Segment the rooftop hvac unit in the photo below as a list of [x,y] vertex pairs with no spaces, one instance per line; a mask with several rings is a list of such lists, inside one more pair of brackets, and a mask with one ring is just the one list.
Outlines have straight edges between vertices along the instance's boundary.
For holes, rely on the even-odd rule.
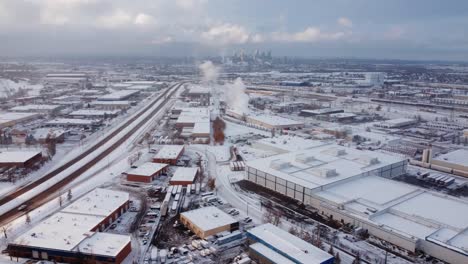
[[328,178],[333,177],[338,175],[338,172],[337,174],[336,169],[322,168],[317,168],[312,170],[312,172],[316,175],[323,178]]
[[285,169],[289,167],[290,167],[290,162],[286,162],[279,160],[272,160],[270,164],[270,168],[277,170],[280,170]]
[[298,154],[295,159],[297,162],[306,164],[317,160],[314,156],[308,156],[304,154]]
[[323,151],[322,152],[327,154],[330,155],[338,157],[339,156],[343,156],[347,154],[345,149],[335,148],[331,148]]

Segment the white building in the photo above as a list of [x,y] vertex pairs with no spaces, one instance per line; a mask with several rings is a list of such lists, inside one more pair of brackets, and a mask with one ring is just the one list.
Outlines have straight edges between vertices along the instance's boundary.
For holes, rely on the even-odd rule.
[[[320,213],[343,223],[348,223],[356,228],[360,227],[377,237],[410,251],[422,250],[431,255],[450,263],[468,263],[468,240],[463,240],[468,226],[468,202],[454,198],[423,190],[409,185],[384,178],[397,176],[406,172],[407,160],[377,152],[363,151],[332,145],[325,145],[310,149],[273,156],[267,158],[246,162],[246,176],[248,180],[316,208]],[[439,232],[443,234],[442,238],[437,236]]]

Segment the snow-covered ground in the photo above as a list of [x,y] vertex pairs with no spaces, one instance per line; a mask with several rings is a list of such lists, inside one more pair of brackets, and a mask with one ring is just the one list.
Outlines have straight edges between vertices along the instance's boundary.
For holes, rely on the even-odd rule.
[[39,95],[40,91],[43,87],[41,84],[31,84],[26,81],[22,80],[21,80],[17,82],[7,79],[0,78],[0,97],[7,97],[13,94],[19,90],[19,89],[23,89],[27,91],[28,96],[34,96]]

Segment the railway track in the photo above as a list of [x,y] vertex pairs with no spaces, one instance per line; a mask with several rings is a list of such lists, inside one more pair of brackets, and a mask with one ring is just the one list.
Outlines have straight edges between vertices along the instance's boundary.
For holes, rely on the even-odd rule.
[[[163,107],[165,102],[162,101],[155,109],[124,135],[95,157],[81,166],[59,181],[34,196],[23,204],[27,205],[27,210],[18,211],[18,206],[4,213],[0,217],[0,223],[3,224],[10,220],[25,214],[42,204],[41,201],[44,201],[49,196],[82,174],[104,158],[133,134],[155,114]],[[0,206],[1,206],[13,200],[23,194],[46,182],[69,168],[109,142],[127,127],[137,120],[143,114],[150,110],[160,101],[171,97],[180,87],[184,83],[180,83],[174,85],[161,94],[150,104],[136,114],[96,144],[74,158],[35,181],[7,195],[0,199]]]

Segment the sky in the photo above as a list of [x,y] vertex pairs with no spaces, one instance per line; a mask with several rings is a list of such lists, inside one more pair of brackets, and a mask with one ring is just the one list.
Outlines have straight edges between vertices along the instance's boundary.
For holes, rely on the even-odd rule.
[[275,56],[315,57],[342,57],[388,59],[443,60],[468,61],[468,1],[464,0],[229,0],[0,0],[0,56],[92,56],[96,55],[111,56],[189,56],[230,55],[236,50],[271,50]]

